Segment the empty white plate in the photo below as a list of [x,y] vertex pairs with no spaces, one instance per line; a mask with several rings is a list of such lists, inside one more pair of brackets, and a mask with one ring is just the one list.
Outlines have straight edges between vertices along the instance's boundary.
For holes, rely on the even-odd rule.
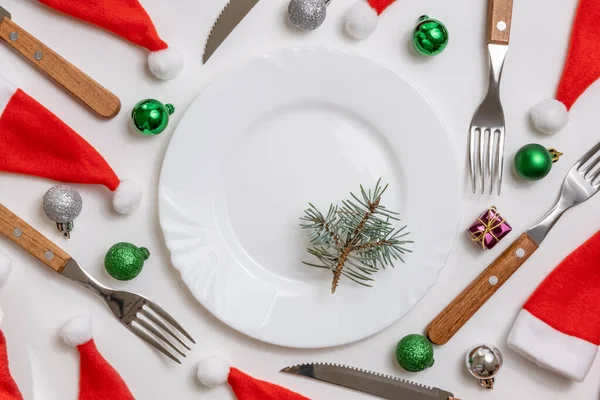
[[[379,332],[406,314],[434,283],[453,246],[459,221],[461,184],[453,145],[434,111],[418,91],[392,70],[356,54],[319,48],[284,50],[255,59],[206,88],[190,106],[174,134],[165,157],[159,185],[160,221],[173,263],[197,300],[224,323],[256,339],[283,346],[313,348],[346,344]],[[349,197],[349,191],[358,192],[360,184],[372,188],[379,177],[390,185],[381,202],[390,209],[401,213],[401,224],[408,224],[413,253],[406,256],[405,262],[375,274],[374,288],[365,288],[343,278],[335,295],[330,294],[331,272],[302,265],[301,260],[309,260],[306,233],[299,228],[299,218],[310,201],[324,211],[332,203]]]

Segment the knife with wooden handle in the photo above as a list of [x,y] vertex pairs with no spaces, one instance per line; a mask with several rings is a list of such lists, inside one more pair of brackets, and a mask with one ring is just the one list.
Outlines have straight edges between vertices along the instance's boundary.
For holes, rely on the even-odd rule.
[[11,20],[11,14],[0,6],[0,38],[20,53],[34,65],[45,73],[98,115],[104,118],[114,118],[120,110],[121,106],[120,99],[91,78],[45,45]]

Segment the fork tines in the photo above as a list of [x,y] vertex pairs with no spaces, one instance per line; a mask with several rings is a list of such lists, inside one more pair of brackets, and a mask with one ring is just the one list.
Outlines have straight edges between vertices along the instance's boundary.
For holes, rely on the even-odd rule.
[[180,324],[163,309],[151,301],[144,299],[145,300],[138,308],[130,322],[126,325],[132,332],[171,359],[180,364],[179,356],[186,357],[185,350],[191,350],[190,345],[195,343],[194,339],[182,328]]
[[476,126],[472,126],[469,138],[469,168],[473,194],[477,191],[478,184],[483,195],[487,185],[489,185],[489,193],[492,194],[495,185],[498,195],[500,195],[503,175],[503,171],[505,132],[503,127],[497,127],[493,128]]
[[594,185],[600,185],[600,180],[597,179],[600,178],[600,168],[595,168],[600,165],[600,154],[596,154],[600,151],[600,142],[591,149],[580,158],[575,165],[575,169],[582,174],[583,174],[584,178]]

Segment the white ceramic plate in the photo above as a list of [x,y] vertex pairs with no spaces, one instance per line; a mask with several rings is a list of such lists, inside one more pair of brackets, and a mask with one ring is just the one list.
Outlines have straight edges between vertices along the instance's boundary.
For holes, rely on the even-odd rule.
[[[357,54],[319,48],[283,50],[254,60],[205,89],[187,111],[172,138],[164,160],[159,187],[160,221],[173,263],[197,300],[224,323],[256,339],[288,347],[315,348],[346,344],[374,334],[391,325],[409,311],[434,283],[452,248],[459,219],[461,186],[455,153],[445,129],[421,93],[393,71]],[[350,191],[358,191],[360,183],[371,188],[379,177],[390,186],[382,204],[402,214],[402,224],[409,224],[414,253],[406,256],[406,263],[377,273],[374,288],[365,288],[343,279],[335,295],[330,294],[331,272],[305,266],[300,261],[309,259],[306,234],[299,227],[299,218],[310,201],[323,210],[331,203],[346,199]]]

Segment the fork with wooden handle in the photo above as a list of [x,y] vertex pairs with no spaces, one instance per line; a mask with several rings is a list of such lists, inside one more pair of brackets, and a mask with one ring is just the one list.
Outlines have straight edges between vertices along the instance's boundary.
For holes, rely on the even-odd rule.
[[34,65],[50,77],[98,115],[104,118],[113,118],[119,113],[121,106],[120,99],[91,78],[45,45],[11,20],[11,14],[0,6],[0,38],[30,61]]
[[541,220],[526,231],[443,310],[429,325],[427,329],[428,338],[435,344],[441,345],[447,343],[458,331],[486,302],[525,262],[538,248],[554,225],[565,212],[572,207],[582,203],[590,198],[600,190],[600,142],[579,159],[568,173],[563,183],[559,199],[555,205]]
[[73,258],[1,204],[0,205],[0,233],[18,245],[59,274],[73,281],[100,296],[106,303],[115,316],[125,327],[152,346],[174,361],[180,363],[178,356],[186,357],[184,350],[191,350],[188,343],[195,343],[193,339],[181,326],[178,322],[159,306],[143,296],[130,292],[113,290],[99,283],[83,270]]

